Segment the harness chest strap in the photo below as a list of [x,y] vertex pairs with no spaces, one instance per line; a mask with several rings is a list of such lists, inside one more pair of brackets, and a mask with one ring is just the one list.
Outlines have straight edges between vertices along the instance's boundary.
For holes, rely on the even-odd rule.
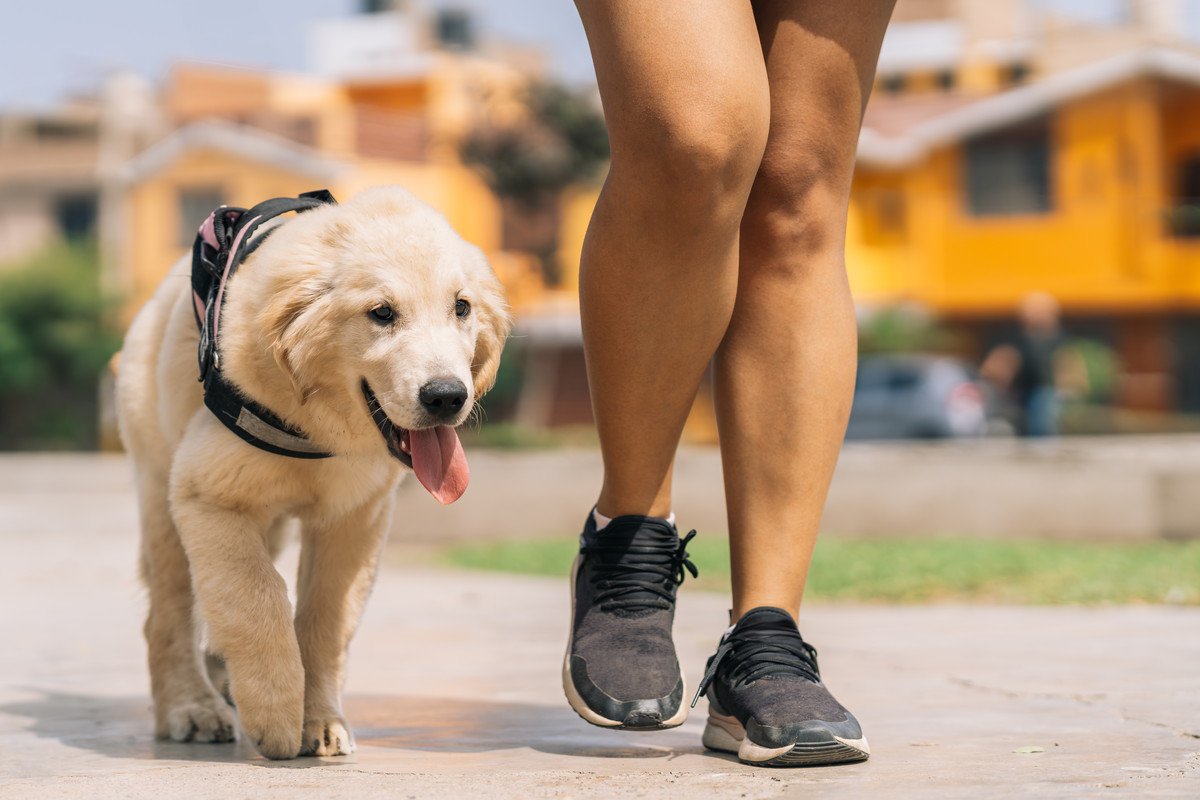
[[200,335],[198,356],[199,380],[204,384],[204,404],[222,424],[249,444],[274,454],[305,459],[326,458],[332,455],[313,444],[301,430],[287,424],[277,415],[247,396],[224,377],[221,369],[219,349],[219,328],[226,284],[242,263],[275,229],[269,228],[254,235],[264,223],[289,212],[299,213],[336,202],[326,189],[301,194],[296,198],[273,198],[247,209],[222,206],[213,211],[200,226],[193,245],[191,275],[193,308]]

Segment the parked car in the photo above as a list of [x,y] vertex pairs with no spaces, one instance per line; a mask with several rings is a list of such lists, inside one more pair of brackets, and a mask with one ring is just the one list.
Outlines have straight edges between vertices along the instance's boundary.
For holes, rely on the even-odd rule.
[[941,356],[913,354],[863,357],[860,361],[847,438],[862,439],[973,437],[986,435],[988,429],[988,398],[983,386],[977,382],[970,367],[960,360]]

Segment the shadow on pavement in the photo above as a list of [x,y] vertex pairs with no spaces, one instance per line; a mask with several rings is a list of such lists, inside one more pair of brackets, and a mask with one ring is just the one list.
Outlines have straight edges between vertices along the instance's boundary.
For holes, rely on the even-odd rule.
[[596,758],[669,758],[688,753],[702,753],[698,732],[680,729],[650,733],[603,730],[585,723],[563,702],[561,706],[545,706],[525,703],[403,696],[355,696],[347,698],[346,707],[360,743],[378,747],[445,752],[477,752],[524,747],[551,754]]
[[[442,698],[384,695],[359,695],[346,697],[346,712],[360,747],[380,747],[403,751],[469,754],[523,748],[556,755],[592,758],[665,758],[706,752],[699,742],[699,730],[681,729],[650,733],[606,731],[586,724],[565,704],[555,707],[516,702],[498,702],[468,698]],[[28,731],[39,737],[111,758],[238,763],[285,768],[350,765],[355,761],[338,758],[304,758],[282,762],[264,760],[244,741],[231,744],[179,743],[154,739],[151,704],[148,697],[100,696],[29,688],[36,697],[0,705],[0,713],[31,719]]]

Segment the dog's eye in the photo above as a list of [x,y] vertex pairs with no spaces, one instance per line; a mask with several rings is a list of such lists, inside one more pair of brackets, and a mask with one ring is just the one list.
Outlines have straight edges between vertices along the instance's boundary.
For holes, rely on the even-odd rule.
[[468,301],[461,299],[457,299],[455,306],[455,313],[460,318],[464,318],[469,315],[471,307]]
[[369,314],[373,320],[381,324],[385,324],[389,323],[393,320],[394,316],[393,310],[390,306],[384,305],[372,309]]

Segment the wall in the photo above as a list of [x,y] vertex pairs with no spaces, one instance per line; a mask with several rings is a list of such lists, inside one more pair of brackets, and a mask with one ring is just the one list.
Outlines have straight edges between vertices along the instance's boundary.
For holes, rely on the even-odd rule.
[[907,237],[893,241],[870,241],[870,193],[890,184],[887,174],[863,170],[857,178],[848,247],[852,282],[873,300],[917,300],[942,313],[991,315],[1011,311],[1028,291],[1048,291],[1056,295],[1068,311],[1135,312],[1167,307],[1200,308],[1200,276],[1194,268],[1200,247],[1166,237],[1161,215],[1166,203],[1166,164],[1176,152],[1200,146],[1193,106],[1180,104],[1163,116],[1160,84],[1140,81],[1061,107],[1052,116],[1052,210],[1044,214],[974,217],[964,208],[964,154],[961,144],[942,148],[892,179],[902,186]]
[[179,191],[186,188],[221,188],[227,204],[247,207],[270,197],[290,196],[319,187],[319,180],[285,172],[253,162],[239,160],[224,152],[196,151],[187,154],[151,179],[131,187],[125,200],[124,218],[131,230],[127,242],[128,260],[125,273],[129,293],[122,317],[127,322],[153,292],[172,264],[188,251],[182,244],[181,224],[196,228],[203,220],[181,221],[179,217]]

